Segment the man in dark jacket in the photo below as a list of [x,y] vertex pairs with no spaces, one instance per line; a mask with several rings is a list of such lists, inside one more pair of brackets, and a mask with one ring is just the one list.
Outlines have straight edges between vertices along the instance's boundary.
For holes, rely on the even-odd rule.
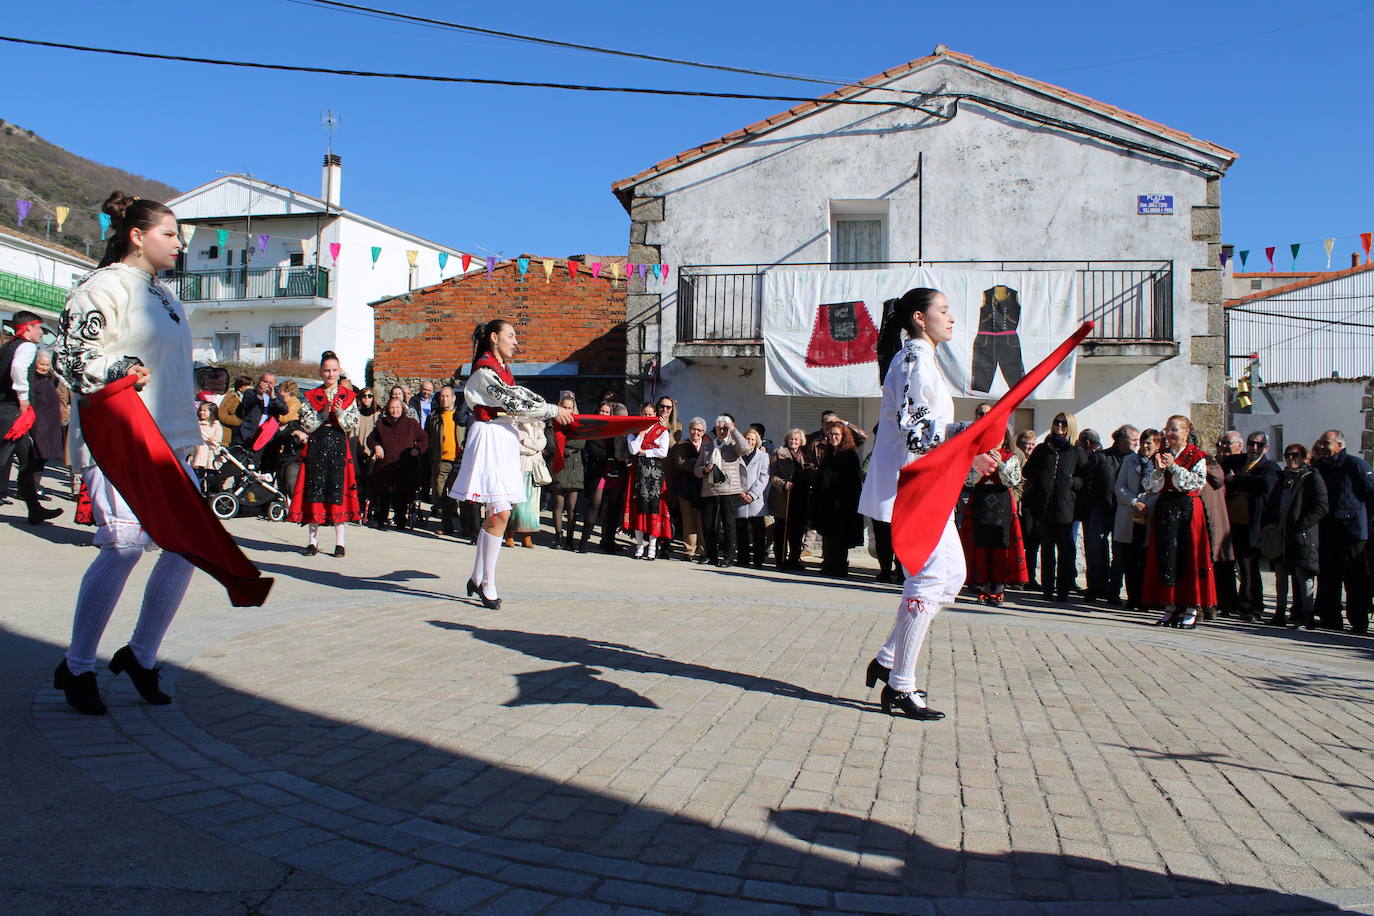
[[1343,627],[1341,616],[1341,591],[1344,586],[1347,615],[1354,633],[1368,633],[1370,606],[1369,573],[1365,553],[1369,532],[1370,507],[1374,504],[1374,473],[1363,459],[1346,451],[1344,435],[1338,430],[1327,430],[1314,446],[1315,465],[1327,487],[1329,511],[1319,524],[1319,555],[1316,611],[1321,627],[1340,631]]
[[[444,385],[435,397],[435,408],[431,413],[425,429],[429,445],[429,473],[432,497],[432,513],[439,516],[442,534],[451,536],[455,534],[454,522],[458,512],[458,505],[448,494],[459,470],[465,433],[464,427],[459,423],[455,408],[456,396],[453,388]],[[463,537],[476,536],[467,530],[466,519],[458,516]]]
[[1260,533],[1264,525],[1273,520],[1272,498],[1277,490],[1280,470],[1277,463],[1267,456],[1268,446],[1267,436],[1262,432],[1253,432],[1247,438],[1245,455],[1224,464],[1228,514],[1230,520],[1239,584],[1236,606],[1242,620],[1250,620],[1262,616],[1264,603],[1259,544]]
[[[1110,542],[1110,557],[1104,581],[1090,597],[1099,598],[1114,606],[1121,605],[1120,593],[1124,578],[1125,555],[1113,539],[1117,504],[1115,485],[1124,458],[1134,454],[1139,447],[1140,430],[1130,425],[1124,425],[1113,431],[1111,447],[1102,451],[1093,467],[1096,475],[1089,477],[1088,488],[1093,494],[1094,513],[1085,529],[1085,543],[1090,532],[1095,533],[1100,530],[1104,542]],[[1108,547],[1105,543],[1102,549],[1104,555]],[[1094,591],[1090,580],[1089,591]]]
[[1025,469],[1024,515],[1031,517],[1040,536],[1040,559],[1042,592],[1046,600],[1066,601],[1076,581],[1076,555],[1073,526],[1077,493],[1083,486],[1082,472],[1088,455],[1073,442],[1077,439],[1071,416],[1061,411],[1051,423],[1050,433],[1032,454]]
[[234,430],[232,444],[241,446],[259,458],[259,452],[253,449],[261,426],[274,412],[279,416],[286,412],[285,404],[275,400],[276,377],[274,373],[264,372],[260,377],[254,389],[250,392],[244,392],[235,411],[240,423]]

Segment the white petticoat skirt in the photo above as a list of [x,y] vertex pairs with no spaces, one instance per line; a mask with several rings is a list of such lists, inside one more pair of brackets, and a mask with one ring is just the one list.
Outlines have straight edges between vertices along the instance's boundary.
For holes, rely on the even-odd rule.
[[449,492],[450,497],[456,500],[483,503],[520,503],[527,497],[520,455],[518,433],[512,424],[496,421],[475,421],[469,425],[459,473]]

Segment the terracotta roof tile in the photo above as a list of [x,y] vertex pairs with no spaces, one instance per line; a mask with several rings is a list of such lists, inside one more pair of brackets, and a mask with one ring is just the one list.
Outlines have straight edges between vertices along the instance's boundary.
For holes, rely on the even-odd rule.
[[[1307,275],[1307,279],[1225,301],[1224,306],[1228,308],[1321,284],[1374,269],[1374,263],[1367,263],[1339,271],[1323,272],[1316,276]],[[1262,276],[1268,276],[1273,274],[1258,274]]]
[[953,60],[986,74],[1003,78],[1029,89],[1047,93],[1107,116],[1132,123],[1159,135],[1193,146],[1218,157],[1233,160],[1238,157],[1234,151],[1109,104],[1101,102],[1064,88],[996,67],[959,52],[945,50],[913,60],[808,101],[663,160],[636,174],[612,183],[612,191],[618,191],[639,183],[676,165],[704,157],[717,148],[795,119],[836,100],[860,93],[877,84],[908,73],[942,58]]

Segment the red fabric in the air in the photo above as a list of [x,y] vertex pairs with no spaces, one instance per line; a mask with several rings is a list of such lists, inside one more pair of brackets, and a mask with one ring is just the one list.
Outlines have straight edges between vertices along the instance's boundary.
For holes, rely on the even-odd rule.
[[223,584],[234,606],[262,606],[274,581],[266,577],[249,561],[212,513],[178,457],[173,453],[134,387],[135,377],[125,376],[79,402],[81,428],[85,441],[100,469],[132,509],[149,537],[163,549],[176,552]]
[[555,446],[552,473],[558,473],[564,465],[565,444],[568,439],[577,439],[582,440],[612,438],[642,431],[658,423],[657,417],[606,416],[600,415],[574,415],[572,424],[565,426],[555,426]]
[[969,427],[902,468],[892,515],[892,536],[894,551],[906,569],[913,572],[923,568],[943,533],[945,521],[951,516],[975,456],[999,448],[1012,412],[1078,345],[1093,330],[1094,322],[1084,322],[1080,328],[1018,382],[988,412]]

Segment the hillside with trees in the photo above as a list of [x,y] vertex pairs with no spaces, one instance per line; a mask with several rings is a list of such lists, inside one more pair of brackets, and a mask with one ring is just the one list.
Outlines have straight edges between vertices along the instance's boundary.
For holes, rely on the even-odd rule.
[[[45,140],[31,131],[0,119],[0,226],[40,240],[45,240],[84,253],[98,259],[103,250],[97,216],[101,204],[112,190],[163,201],[176,197],[180,193],[171,186],[78,156]],[[22,228],[18,226],[18,199],[32,200],[32,208]],[[56,231],[56,206],[68,206],[71,211],[60,234]]]

